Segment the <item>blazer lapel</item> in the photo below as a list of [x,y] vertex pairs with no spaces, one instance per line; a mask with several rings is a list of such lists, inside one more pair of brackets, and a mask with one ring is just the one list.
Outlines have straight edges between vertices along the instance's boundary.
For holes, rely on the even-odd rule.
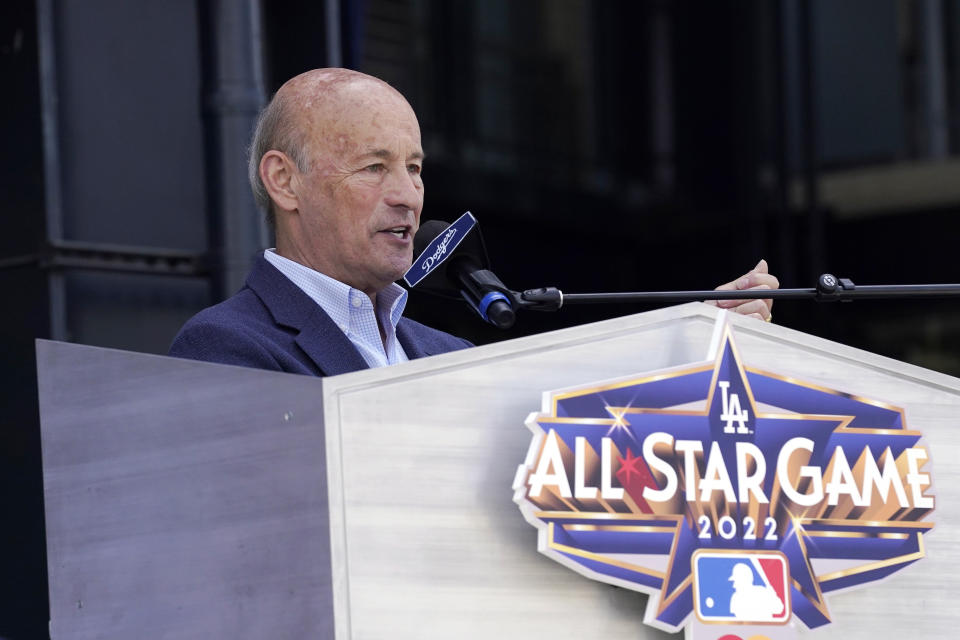
[[327,314],[311,300],[314,308],[300,327],[300,332],[296,339],[297,343],[325,375],[336,375],[369,368],[366,362],[351,342]]
[[295,339],[298,345],[321,371],[324,376],[336,375],[368,368],[367,363],[350,341],[328,315],[307,295],[260,255],[257,259],[246,283],[257,295],[269,310],[278,324],[297,330],[298,334]]

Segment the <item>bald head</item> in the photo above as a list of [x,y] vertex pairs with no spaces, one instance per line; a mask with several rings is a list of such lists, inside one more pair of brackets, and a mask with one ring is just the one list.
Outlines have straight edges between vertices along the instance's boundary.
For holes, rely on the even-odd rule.
[[259,116],[250,148],[248,175],[257,205],[264,210],[271,225],[275,224],[275,214],[270,196],[260,174],[260,161],[269,150],[281,151],[290,158],[301,172],[309,171],[314,153],[320,150],[311,148],[311,140],[343,145],[343,135],[337,135],[337,125],[349,114],[363,108],[391,106],[413,112],[401,93],[382,80],[353,70],[337,68],[312,69],[285,82]]

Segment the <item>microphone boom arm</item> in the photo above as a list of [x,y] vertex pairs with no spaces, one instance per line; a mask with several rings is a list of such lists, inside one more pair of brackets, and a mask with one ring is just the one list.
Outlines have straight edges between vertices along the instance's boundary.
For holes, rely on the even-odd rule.
[[759,299],[810,299],[820,302],[849,302],[857,299],[955,297],[960,296],[960,284],[877,285],[857,286],[849,279],[824,274],[819,277],[816,288],[764,290],[760,289],[732,290],[678,291],[565,294],[554,286],[512,293],[513,300],[518,308],[542,311],[556,311],[564,305],[645,302]]

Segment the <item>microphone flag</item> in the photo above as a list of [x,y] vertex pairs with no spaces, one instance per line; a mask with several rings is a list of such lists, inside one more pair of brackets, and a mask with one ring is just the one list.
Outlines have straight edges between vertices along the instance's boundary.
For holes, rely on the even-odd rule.
[[[468,211],[451,224],[442,229],[437,229],[438,233],[420,253],[403,277],[404,282],[410,287],[416,286],[429,277],[432,273],[436,272],[445,261],[453,255],[456,249],[464,240],[477,224],[475,217]],[[439,221],[430,221],[425,223],[421,231],[433,231],[433,226],[440,227],[447,224]]]

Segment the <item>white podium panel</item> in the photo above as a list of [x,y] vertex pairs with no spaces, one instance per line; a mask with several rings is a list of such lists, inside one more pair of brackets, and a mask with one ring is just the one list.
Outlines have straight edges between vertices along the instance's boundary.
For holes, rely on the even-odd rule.
[[[409,638],[488,637],[665,637],[670,635],[642,624],[647,596],[595,583],[536,553],[536,531],[519,516],[510,486],[531,441],[525,418],[540,407],[540,394],[707,360],[717,309],[695,303],[413,362],[401,368],[364,371],[325,380],[324,391],[329,470],[334,593],[338,638],[397,637],[398,629],[409,630]],[[960,380],[779,327],[739,317],[729,317],[744,365],[903,407],[911,428],[920,430],[931,457],[936,501],[935,528],[925,539],[928,557],[890,577],[885,583],[826,597],[833,623],[809,633],[823,638],[938,637],[960,622],[960,617],[949,604],[949,594],[960,592],[958,462],[960,458]]]

